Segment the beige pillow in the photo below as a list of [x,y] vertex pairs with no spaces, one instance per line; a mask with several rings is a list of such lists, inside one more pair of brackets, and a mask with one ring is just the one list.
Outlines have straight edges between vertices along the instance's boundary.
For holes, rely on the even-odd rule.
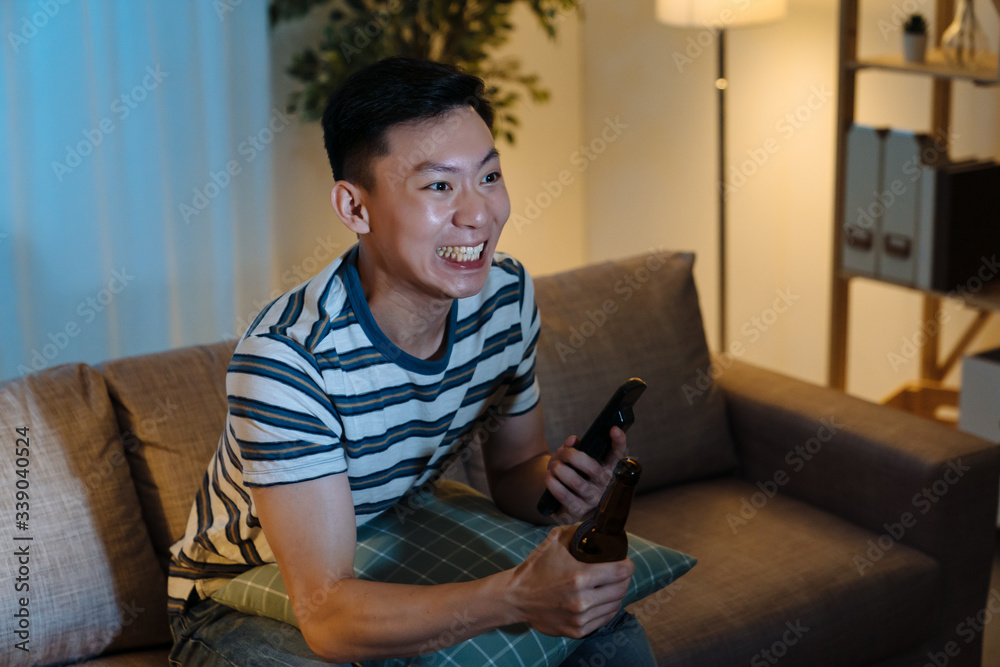
[[126,452],[157,555],[165,572],[170,558],[169,547],[183,535],[196,492],[202,481],[210,458],[215,451],[224,427],[227,410],[225,375],[237,340],[232,340],[209,345],[195,346],[107,362],[100,367],[105,376],[121,428],[125,434]]
[[[0,573],[6,589],[0,597],[0,612],[6,628],[19,623],[23,599],[27,601],[29,653],[14,648],[21,637],[4,632],[6,664],[23,665],[62,663],[109,651],[157,644],[170,640],[166,614],[166,578],[157,564],[139,506],[105,384],[100,374],[86,365],[63,365],[0,385],[0,439],[5,455],[5,482],[0,485],[0,514],[3,518],[4,557],[0,559]],[[17,593],[13,588],[16,576],[26,577],[27,589]],[[16,480],[24,480],[28,499],[18,498]],[[28,549],[24,564],[14,557],[15,549]],[[19,510],[28,512],[22,530],[17,523]]]

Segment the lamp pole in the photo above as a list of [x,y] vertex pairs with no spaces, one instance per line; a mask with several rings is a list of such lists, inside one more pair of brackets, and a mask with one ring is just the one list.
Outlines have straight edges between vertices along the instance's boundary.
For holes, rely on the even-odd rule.
[[[727,309],[726,196],[726,159],[725,94],[728,84],[725,73],[725,52],[726,28],[764,23],[782,18],[787,13],[787,0],[706,0],[656,0],[656,15],[658,21],[673,26],[691,28],[705,28],[715,26],[717,50],[717,77],[714,83],[717,89],[718,123],[717,186],[719,190],[718,196],[719,320],[718,336],[720,351],[724,352],[727,347]],[[992,0],[995,4],[1000,5],[1000,0]]]
[[719,297],[719,339],[720,352],[725,352],[727,348],[727,333],[726,244],[726,169],[725,96],[725,91],[728,84],[725,73],[725,28],[719,28],[717,32],[717,70],[718,74],[715,84],[718,91],[717,97],[718,115],[718,213]]

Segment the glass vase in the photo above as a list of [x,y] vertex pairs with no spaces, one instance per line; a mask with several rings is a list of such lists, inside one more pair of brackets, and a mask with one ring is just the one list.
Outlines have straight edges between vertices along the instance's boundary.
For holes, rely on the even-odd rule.
[[984,31],[976,18],[973,0],[959,0],[954,20],[942,35],[942,50],[947,63],[962,67],[972,67],[983,60],[988,51],[987,39]]

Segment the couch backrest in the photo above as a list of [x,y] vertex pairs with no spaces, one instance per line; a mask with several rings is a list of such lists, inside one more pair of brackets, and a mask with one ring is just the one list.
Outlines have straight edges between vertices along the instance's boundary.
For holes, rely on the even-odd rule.
[[[0,614],[3,618],[5,665],[34,665],[63,663],[109,651],[162,643],[170,640],[166,616],[165,576],[156,561],[126,461],[123,443],[102,375],[86,365],[63,365],[0,385],[0,431],[6,480],[0,486],[0,514],[3,518],[4,553],[0,566],[5,589],[0,598]],[[26,637],[28,652],[18,650],[14,645]],[[20,637],[5,630],[12,627],[28,633]]]
[[541,388],[549,447],[556,448],[572,433],[581,437],[616,388],[631,376],[641,377],[649,386],[635,407],[635,423],[628,433],[629,452],[644,465],[639,491],[730,472],[738,465],[735,448],[729,431],[724,398],[708,375],[710,360],[692,270],[695,256],[684,253],[654,252],[535,279],[536,299],[542,322],[536,368]]
[[158,559],[165,571],[170,557],[169,547],[183,535],[198,486],[202,483],[209,461],[218,444],[224,426],[227,409],[225,375],[237,341],[231,340],[208,345],[195,346],[107,362],[101,365],[126,446],[126,451],[142,509]]

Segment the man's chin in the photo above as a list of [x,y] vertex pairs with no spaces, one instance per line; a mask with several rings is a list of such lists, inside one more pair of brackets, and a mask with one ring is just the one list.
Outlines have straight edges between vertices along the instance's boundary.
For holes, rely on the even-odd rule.
[[449,283],[443,292],[448,298],[455,299],[467,298],[475,296],[483,290],[486,282],[486,273],[464,276],[462,279],[449,281]]

